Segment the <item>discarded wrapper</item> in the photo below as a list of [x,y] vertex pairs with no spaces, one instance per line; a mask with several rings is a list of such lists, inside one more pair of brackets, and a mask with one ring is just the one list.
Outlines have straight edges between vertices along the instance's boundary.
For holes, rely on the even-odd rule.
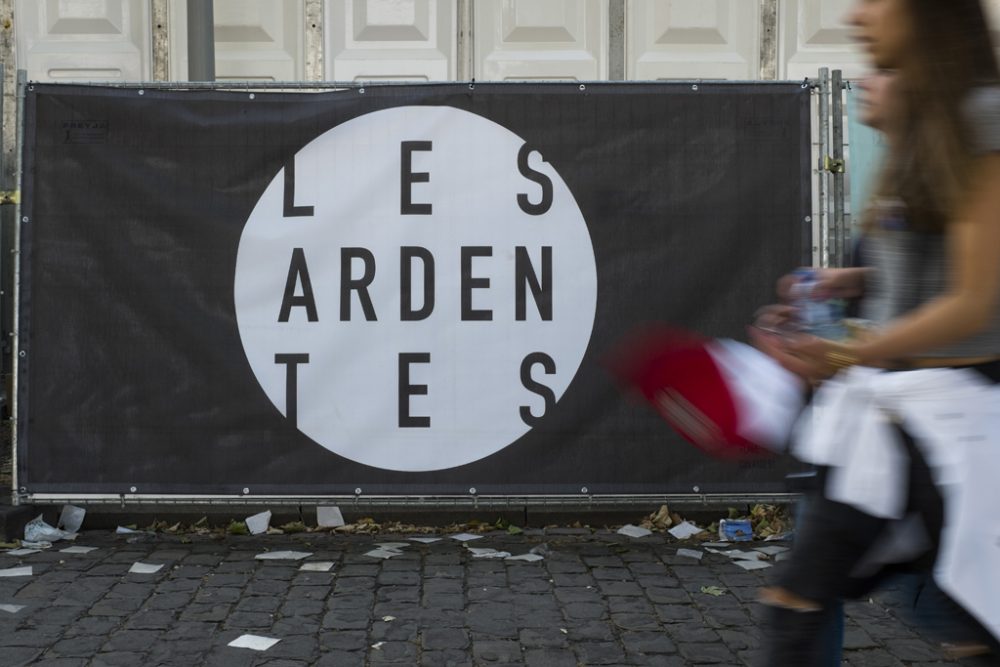
[[747,519],[722,519],[719,523],[719,535],[720,539],[731,542],[742,541],[751,541],[753,538],[753,532],[751,522]]

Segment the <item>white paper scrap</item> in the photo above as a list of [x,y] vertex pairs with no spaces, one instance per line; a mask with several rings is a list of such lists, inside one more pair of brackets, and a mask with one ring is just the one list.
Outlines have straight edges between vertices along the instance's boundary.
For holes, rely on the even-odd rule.
[[408,538],[411,541],[427,544],[433,543],[444,539],[439,537],[423,536],[416,536]]
[[334,564],[333,562],[312,562],[310,563],[305,563],[300,567],[300,571],[323,572],[328,572],[333,568]]
[[776,556],[779,554],[789,551],[789,547],[777,546],[767,546],[763,547],[758,547],[753,550],[763,553],[770,556]]
[[482,538],[482,535],[477,535],[469,533],[458,533],[460,534],[450,535],[451,539],[454,539],[461,542],[466,542]]
[[681,540],[686,539],[703,532],[704,530],[686,521],[685,521],[675,526],[667,531],[676,538]]
[[244,634],[229,643],[228,646],[236,648],[245,648],[260,651],[265,651],[278,643],[280,639],[266,637],[248,634]]
[[733,560],[732,562],[745,570],[754,570],[768,568],[772,566],[770,564],[762,561],[754,560]]
[[31,576],[33,571],[31,566],[23,566],[19,567],[14,567],[0,570],[0,577],[8,577]]
[[12,614],[16,613],[25,607],[24,605],[0,604],[0,611],[6,612]]
[[388,549],[378,548],[364,554],[364,555],[375,558],[387,559],[404,554],[402,552],[394,549]]
[[763,558],[763,554],[753,551],[744,551],[735,549],[733,550],[723,551],[721,553],[735,560],[746,560],[751,561],[760,560]]
[[397,619],[396,618],[395,616],[387,615],[383,616],[381,620],[384,622],[391,622]]
[[163,564],[151,564],[136,562],[129,568],[129,573],[144,574],[153,574],[159,571],[163,566]]
[[116,530],[116,534],[129,534],[143,532],[136,530],[121,526],[117,526]]
[[256,535],[266,533],[269,527],[272,514],[269,510],[247,517],[245,521],[248,531],[252,534]]
[[61,553],[76,554],[84,554],[89,553],[98,549],[98,547],[80,546],[72,546],[60,550]]
[[684,557],[691,558],[697,560],[701,560],[703,556],[703,552],[697,550],[687,549],[682,548],[677,550],[676,555],[679,557]]
[[619,534],[634,538],[640,538],[653,534],[650,530],[629,524],[626,524],[620,528],[617,532]]
[[63,506],[57,525],[60,528],[71,533],[77,533],[82,526],[86,513],[86,509],[67,504]]
[[527,553],[511,556],[506,557],[505,560],[519,561],[534,562],[545,559],[544,557],[538,554],[532,553]]
[[344,526],[345,522],[341,511],[338,506],[317,506],[317,524],[319,527],[334,528]]
[[14,556],[26,556],[36,554],[42,552],[38,549],[22,548],[18,548],[16,549],[9,550],[4,553]]
[[256,560],[300,560],[312,556],[313,554],[309,552],[302,552],[296,551],[285,550],[281,551],[266,552],[254,555]]
[[21,547],[31,549],[38,550],[42,550],[49,549],[53,546],[51,542],[46,541],[34,542],[27,541],[21,540]]
[[498,551],[494,549],[470,549],[474,558],[486,558],[505,559],[511,556],[510,552],[504,551]]

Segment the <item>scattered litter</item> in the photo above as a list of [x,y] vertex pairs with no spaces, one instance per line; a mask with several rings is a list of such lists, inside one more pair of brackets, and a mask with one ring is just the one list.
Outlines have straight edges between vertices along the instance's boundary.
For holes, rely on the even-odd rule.
[[467,547],[468,551],[470,551],[474,558],[501,558],[505,559],[511,556],[510,552],[504,551],[500,551],[490,548],[473,548]]
[[25,548],[19,548],[6,551],[5,553],[12,556],[26,556],[41,553],[41,550],[37,549]]
[[462,542],[466,542],[482,538],[484,536],[468,533],[463,532],[449,536],[452,539]]
[[427,544],[433,543],[439,541],[444,538],[437,537],[425,536],[417,536],[408,538],[411,541]]
[[6,612],[11,614],[15,614],[26,607],[24,605],[0,604],[0,611]]
[[687,549],[682,548],[677,550],[676,555],[679,557],[684,557],[691,558],[697,560],[701,560],[703,556],[703,552],[697,550]]
[[89,553],[98,549],[98,547],[80,546],[72,546],[60,550],[60,553],[79,554],[84,554]]
[[284,550],[285,551],[277,551],[260,553],[255,555],[255,559],[260,560],[301,560],[313,555],[311,552],[304,552]]
[[771,541],[788,541],[792,539],[793,533],[792,531],[783,533],[771,535],[764,538],[764,541],[770,542]]
[[82,526],[86,513],[86,509],[67,504],[63,506],[57,526],[70,533],[77,533]]
[[50,549],[52,547],[52,543],[47,541],[32,542],[26,541],[21,541],[21,548],[26,548],[38,550]]
[[652,528],[662,531],[672,526],[675,522],[667,505],[661,505],[658,511],[649,515],[642,523],[645,528],[647,524]]
[[328,572],[333,568],[334,564],[333,562],[312,562],[310,563],[305,563],[300,567],[300,571],[323,572]]
[[256,535],[266,533],[269,527],[272,513],[268,510],[251,516],[245,519],[245,523],[248,530],[251,534]]
[[229,643],[228,646],[236,648],[245,648],[260,651],[265,651],[281,641],[280,639],[271,638],[248,634],[244,634]]
[[693,536],[703,532],[704,530],[686,521],[684,521],[668,530],[671,535],[680,540],[688,539]]
[[371,649],[372,648],[376,650],[380,650],[382,646],[383,646],[385,642],[384,641],[380,641],[371,645]]
[[383,616],[381,620],[384,622],[391,622],[397,619],[396,618],[396,617],[389,615],[385,615],[387,616]]
[[634,538],[641,538],[652,534],[653,531],[630,524],[626,524],[620,528],[617,532],[619,534]]
[[732,562],[745,570],[754,570],[768,568],[772,565],[763,561],[755,560],[735,560]]
[[753,530],[749,519],[722,519],[719,523],[719,536],[720,540],[735,542],[738,541],[749,541],[753,539]]
[[377,548],[364,554],[369,557],[387,559],[397,556],[403,555],[403,552],[396,549]]
[[776,556],[787,551],[789,551],[789,547],[777,546],[766,546],[764,547],[758,547],[754,548],[755,551],[763,553],[769,556]]
[[710,595],[715,596],[720,596],[726,593],[727,589],[716,586],[703,586],[699,589],[701,593]]
[[161,570],[164,564],[151,564],[136,562],[130,567],[128,573],[145,574],[153,574]]
[[121,526],[117,526],[116,530],[116,534],[129,534],[142,533],[143,531]]
[[16,567],[4,569],[0,569],[0,577],[10,577],[31,576],[33,571],[31,566],[19,566],[21,567]]
[[543,542],[531,548],[529,551],[530,554],[538,555],[544,557],[548,556],[551,552],[551,550],[547,543]]
[[339,506],[317,506],[317,526],[325,528],[334,528],[346,525],[346,524]]
[[725,551],[713,549],[708,549],[709,552],[724,555],[734,560],[748,560],[753,561],[763,559],[765,555],[757,552],[758,551],[727,550]]
[[75,539],[75,533],[61,530],[50,525],[45,522],[41,513],[36,518],[27,523],[24,530],[24,540],[28,542],[42,542],[40,541],[54,542],[61,539]]
[[375,543],[378,548],[388,549],[401,550],[411,545],[406,542],[385,542],[383,543]]
[[780,536],[788,534],[792,519],[786,506],[757,504],[751,507],[749,518],[752,524],[754,535],[761,539],[767,539],[772,536]]
[[519,561],[534,562],[545,559],[543,556],[535,553],[526,553],[523,554],[507,556],[504,560],[515,561]]
[[559,628],[560,632],[564,634],[568,634],[568,630],[565,628]]

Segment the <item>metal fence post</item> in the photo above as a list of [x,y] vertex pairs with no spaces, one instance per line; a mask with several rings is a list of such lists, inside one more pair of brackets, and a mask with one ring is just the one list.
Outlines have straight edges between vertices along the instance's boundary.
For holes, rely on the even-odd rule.
[[832,222],[834,239],[833,254],[830,265],[841,267],[847,265],[848,246],[848,234],[845,228],[845,217],[844,130],[843,79],[841,70],[834,70],[832,74],[831,92],[832,96],[832,161],[829,169],[832,173],[833,187],[833,218]]
[[821,68],[819,74],[819,126],[818,149],[819,154],[818,179],[819,250],[820,266],[830,266],[831,234],[831,227],[829,222],[827,169],[828,161],[828,148],[830,128],[830,111],[829,107],[830,89],[830,73],[828,68]]
[[215,81],[215,76],[214,19],[213,0],[187,0],[188,60],[188,81]]
[[[20,270],[21,266],[20,243],[22,225],[20,195],[15,201],[15,212],[13,224],[13,246],[10,251],[13,264],[13,277],[11,289],[13,305],[11,329],[12,350],[11,365],[12,378],[10,402],[10,419],[12,455],[12,504],[18,505],[21,493],[18,476],[18,413],[19,359],[21,354],[18,334],[20,299]],[[17,73],[16,96],[16,132],[15,161],[16,167],[15,188],[20,193],[23,176],[24,114],[24,104],[27,85],[27,71],[19,69]]]

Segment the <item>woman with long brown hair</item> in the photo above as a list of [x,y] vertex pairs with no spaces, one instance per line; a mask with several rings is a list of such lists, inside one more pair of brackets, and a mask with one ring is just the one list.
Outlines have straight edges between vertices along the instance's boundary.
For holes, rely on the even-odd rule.
[[873,556],[872,548],[909,518],[918,517],[926,535],[936,582],[982,631],[982,650],[1000,638],[1000,519],[994,509],[1000,496],[994,474],[1000,473],[1000,200],[1000,76],[980,0],[858,0],[849,20],[876,68],[895,70],[889,154],[867,215],[863,244],[865,270],[830,273],[827,280],[844,293],[862,294],[862,315],[876,326],[849,343],[802,336],[785,339],[757,334],[755,342],[790,369],[815,382],[823,381],[794,451],[798,456],[825,469],[823,496],[810,513],[824,525],[807,519],[799,533],[791,560],[774,585],[761,594],[774,616],[765,651],[765,664],[822,665],[816,638],[825,613],[850,594]]

